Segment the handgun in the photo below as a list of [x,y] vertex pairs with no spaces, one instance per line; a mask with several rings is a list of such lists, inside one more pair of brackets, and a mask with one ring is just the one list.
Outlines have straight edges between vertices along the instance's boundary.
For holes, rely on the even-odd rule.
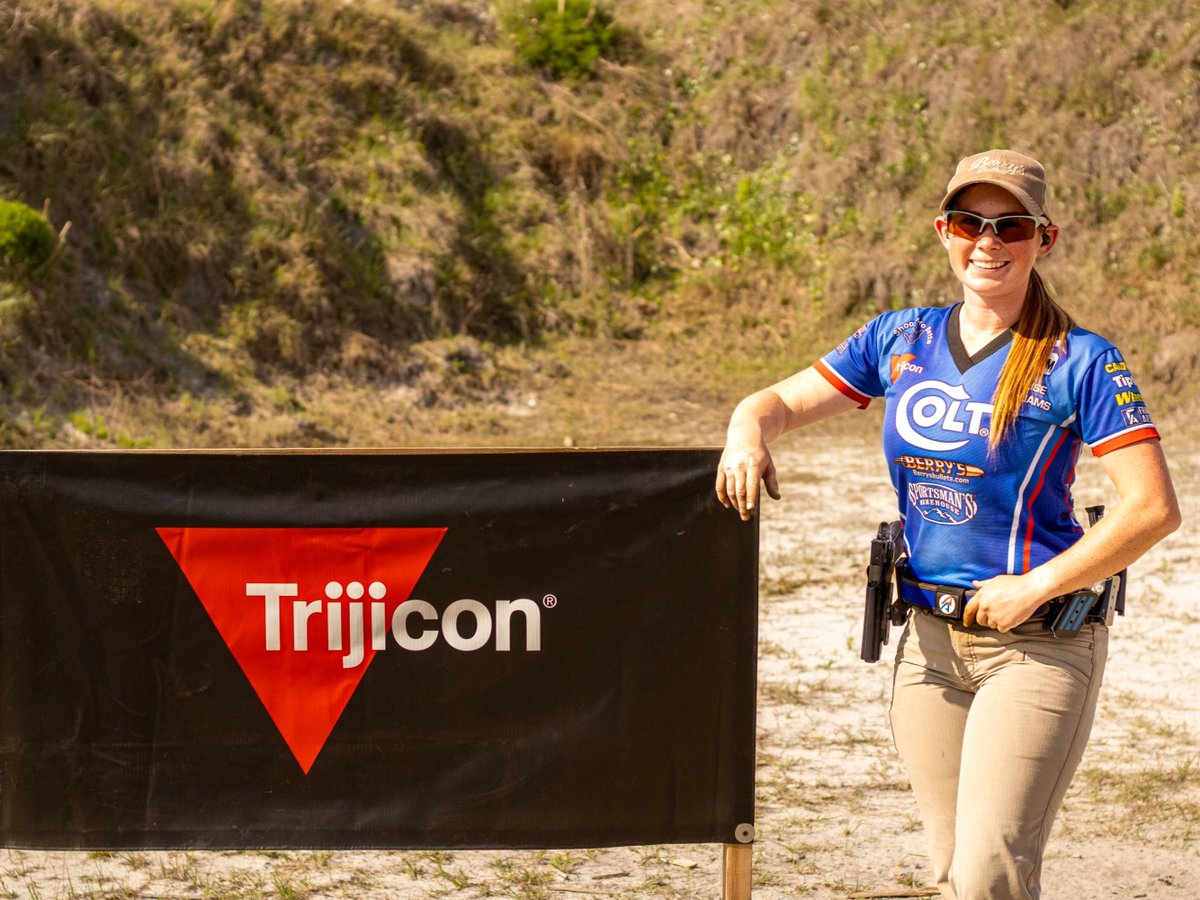
[[901,555],[903,527],[899,520],[888,523],[881,521],[876,537],[871,541],[870,562],[868,567],[863,629],[860,656],[863,661],[874,662],[880,659],[881,646],[888,643],[891,625],[903,622],[902,612],[893,602],[894,572],[897,558]]

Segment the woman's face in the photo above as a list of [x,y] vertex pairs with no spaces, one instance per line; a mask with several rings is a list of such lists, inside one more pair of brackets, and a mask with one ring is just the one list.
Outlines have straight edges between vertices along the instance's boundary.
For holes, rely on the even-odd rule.
[[[965,293],[990,301],[1014,300],[1019,303],[1023,301],[1027,291],[1031,272],[1037,258],[1047,254],[1057,241],[1058,227],[1048,225],[1028,240],[1006,243],[998,239],[990,226],[977,238],[972,240],[952,235],[940,218],[934,225],[947,251],[952,270],[963,286]],[[950,208],[974,213],[989,218],[1007,215],[1029,215],[1015,197],[1000,187],[988,184],[976,184],[966,188],[953,198]],[[1043,244],[1043,234],[1049,237]]]

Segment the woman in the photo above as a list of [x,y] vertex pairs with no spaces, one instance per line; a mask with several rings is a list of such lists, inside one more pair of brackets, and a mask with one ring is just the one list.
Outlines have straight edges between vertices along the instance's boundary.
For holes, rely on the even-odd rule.
[[[961,304],[888,312],[871,321],[816,364],[740,402],[732,416],[716,482],[717,497],[748,520],[758,502],[760,479],[775,500],[781,496],[768,444],[784,432],[883,397],[886,404],[883,442],[903,521],[908,568],[900,596],[912,609],[897,651],[891,717],[893,733],[926,825],[936,883],[944,897],[964,900],[1038,897],[1042,856],[1051,825],[1087,742],[1106,657],[1108,627],[1092,615],[1075,637],[1060,637],[1045,627],[1048,602],[1092,585],[1127,566],[1180,524],[1179,509],[1155,428],[1124,359],[1112,344],[1080,327],[1053,301],[1033,265],[1056,246],[1060,231],[1048,218],[1046,173],[1037,161],[1010,150],[992,150],[962,159],[948,185],[935,228],[962,289]],[[1122,501],[1085,534],[1072,512],[1074,465],[1083,442],[1091,446]]]

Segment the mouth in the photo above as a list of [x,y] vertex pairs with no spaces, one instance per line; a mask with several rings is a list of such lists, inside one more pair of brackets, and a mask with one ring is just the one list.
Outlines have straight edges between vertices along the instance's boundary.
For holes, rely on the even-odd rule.
[[1009,265],[1009,261],[997,260],[979,260],[973,259],[969,261],[972,266],[988,271],[993,271],[1001,269]]

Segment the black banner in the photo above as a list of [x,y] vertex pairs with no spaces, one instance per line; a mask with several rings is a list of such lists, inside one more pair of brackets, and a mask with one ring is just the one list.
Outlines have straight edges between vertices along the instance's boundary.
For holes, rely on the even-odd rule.
[[758,529],[717,505],[711,486],[718,454],[710,449],[462,453],[0,452],[0,845],[47,848],[403,848],[590,847],[678,842],[733,842],[738,827],[753,822]]

